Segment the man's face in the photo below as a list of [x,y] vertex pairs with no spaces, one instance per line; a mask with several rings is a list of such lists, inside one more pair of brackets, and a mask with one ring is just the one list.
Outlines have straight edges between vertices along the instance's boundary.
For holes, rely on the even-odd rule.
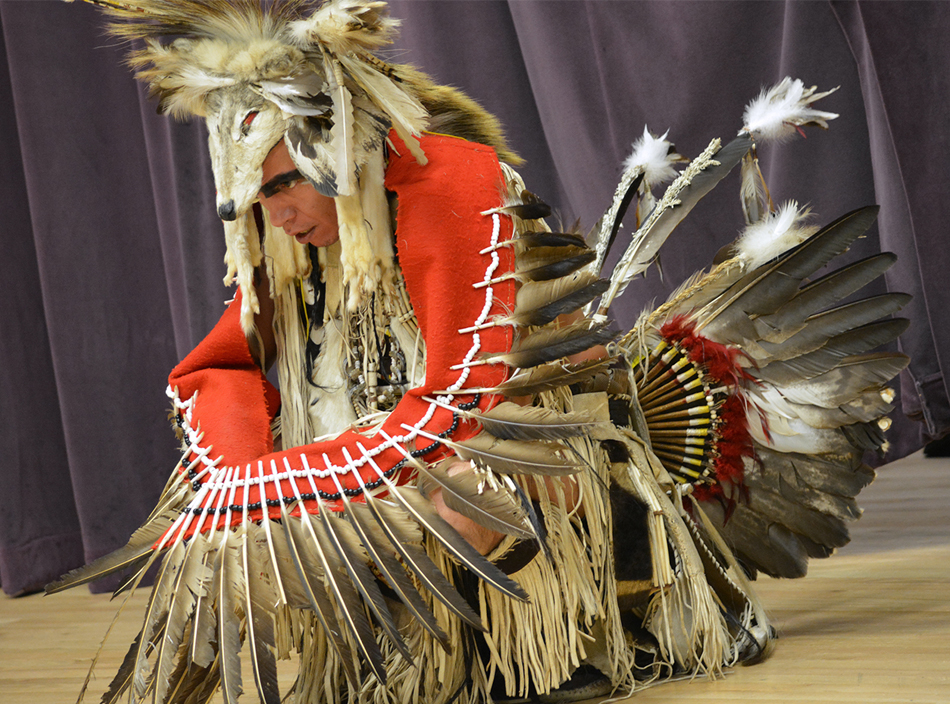
[[284,142],[280,140],[263,161],[263,173],[261,190],[258,196],[261,204],[267,211],[273,227],[280,227],[302,244],[307,243],[317,247],[329,246],[339,239],[335,204],[333,199],[321,194],[297,171]]

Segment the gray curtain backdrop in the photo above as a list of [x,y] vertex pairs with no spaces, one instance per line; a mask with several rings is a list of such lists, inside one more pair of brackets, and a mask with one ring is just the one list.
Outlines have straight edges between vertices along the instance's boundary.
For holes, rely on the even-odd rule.
[[[104,34],[98,10],[82,3],[0,0],[0,225],[2,229],[0,339],[0,586],[9,595],[28,593],[65,571],[121,545],[149,512],[178,456],[164,394],[167,372],[215,323],[231,293],[221,285],[223,248],[202,124],[176,124],[156,112],[122,63],[124,50]],[[950,430],[946,369],[950,371],[950,313],[945,292],[950,270],[945,241],[950,65],[950,2],[559,2],[527,0],[430,2],[393,0],[391,14],[404,19],[401,38],[388,54],[392,60],[414,63],[444,82],[463,88],[504,121],[514,148],[528,160],[522,171],[529,186],[553,205],[564,222],[592,226],[609,202],[624,158],[646,124],[655,134],[669,130],[681,154],[696,156],[713,137],[731,138],[740,126],[743,106],[763,88],[790,74],[822,89],[840,86],[820,107],[842,114],[828,132],[817,131],[761,154],[775,199],[809,203],[822,223],[873,201],[882,207],[878,226],[847,255],[857,259],[884,248],[900,255],[885,284],[916,296],[905,312],[913,324],[899,344],[914,360],[902,379],[888,459],[899,457]],[[684,277],[703,266],[742,227],[735,174],[710,196],[664,248],[660,263],[615,306],[619,324],[628,326],[651,300],[663,300]]]

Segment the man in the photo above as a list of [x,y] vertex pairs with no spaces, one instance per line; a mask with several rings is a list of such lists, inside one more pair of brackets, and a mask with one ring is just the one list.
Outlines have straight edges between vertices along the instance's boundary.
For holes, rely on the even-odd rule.
[[[52,591],[131,566],[134,585],[161,555],[163,560],[142,629],[110,690],[171,701],[206,701],[220,684],[227,702],[241,691],[239,654],[246,638],[258,695],[269,704],[279,702],[275,659],[299,654],[295,693],[300,701],[444,702],[512,697],[556,701],[604,693],[679,673],[719,673],[725,666],[767,654],[773,633],[747,579],[747,569],[790,576],[803,571],[806,556],[828,554],[843,538],[850,499],[864,484],[859,454],[883,440],[869,425],[887,410],[880,386],[906,362],[896,354],[851,359],[900,329],[865,335],[850,329],[900,308],[899,298],[880,299],[839,325],[809,328],[817,306],[836,301],[887,268],[887,257],[868,260],[846,276],[828,276],[800,295],[798,285],[871,225],[873,210],[855,211],[817,234],[775,216],[757,184],[743,190],[760,235],[781,219],[794,225],[763,252],[740,240],[720,265],[680,290],[612,347],[605,302],[647,265],[674,224],[741,159],[746,179],[758,177],[750,148],[767,129],[751,126],[722,150],[716,141],[685,170],[646,220],[628,263],[608,284],[598,278],[605,248],[591,249],[578,233],[552,233],[542,221],[549,209],[523,188],[496,120],[462,94],[373,55],[395,29],[382,3],[335,0],[314,11],[293,2],[231,4],[222,0],[143,1],[109,5],[119,36],[150,39],[131,58],[166,112],[205,117],[236,298],[208,337],[171,372],[168,388],[184,454],[153,514],[124,548],[64,578]],[[804,357],[847,332],[847,345],[823,363],[834,402],[829,409],[800,393]],[[795,108],[772,132],[828,118],[807,106],[822,95],[787,78],[766,101]],[[822,478],[847,473],[845,507],[828,512],[811,489],[786,494],[802,466]],[[638,190],[646,212],[650,168],[634,165],[601,229],[608,236]],[[603,294],[598,315],[585,319],[578,310]],[[662,161],[676,156],[668,142],[653,140]],[[252,206],[257,199],[267,212],[260,235]],[[263,374],[276,361],[280,392]],[[745,483],[746,469],[759,468],[753,493]],[[180,37],[169,45],[153,40],[165,33]]]

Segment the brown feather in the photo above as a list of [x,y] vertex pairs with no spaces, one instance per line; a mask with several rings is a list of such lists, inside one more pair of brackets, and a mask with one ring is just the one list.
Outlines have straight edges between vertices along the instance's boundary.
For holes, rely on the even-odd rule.
[[357,688],[359,680],[355,668],[351,650],[341,631],[323,583],[323,569],[316,564],[311,556],[312,551],[306,549],[315,539],[305,528],[304,521],[297,517],[292,517],[282,503],[282,521],[289,554],[299,576],[299,582],[319,621],[328,637],[327,641],[343,665],[345,675],[351,687]]
[[565,457],[565,446],[557,444],[540,442],[529,442],[496,438],[486,433],[481,433],[463,441],[456,442],[445,440],[445,444],[452,449],[463,459],[475,461],[503,474],[535,474],[549,476],[562,476],[576,473],[581,468],[581,464]]
[[135,531],[126,545],[84,566],[70,571],[45,587],[46,594],[53,594],[69,588],[97,580],[133,565],[150,556],[154,545],[173,523],[178,513],[169,512],[148,522]]
[[486,359],[503,362],[511,367],[522,368],[533,367],[587,350],[598,345],[606,344],[616,336],[617,332],[608,327],[609,321],[598,323],[585,319],[559,329],[544,329],[526,336],[513,345],[510,353],[486,355]]
[[[319,516],[331,544],[338,554],[351,581],[359,591],[385,633],[406,660],[412,660],[412,656],[400,634],[374,576],[367,565],[367,557],[363,554],[364,548],[357,533],[349,522],[335,516],[321,502]],[[385,670],[383,670],[383,678],[379,681],[385,683]]]
[[377,526],[404,560],[406,565],[428,590],[467,624],[478,630],[486,630],[479,617],[449,582],[413,537],[409,528],[405,525],[409,520],[405,512],[390,503],[375,498],[366,493],[366,507],[373,517]]
[[243,542],[241,554],[241,567],[244,574],[244,607],[253,673],[260,701],[266,704],[279,704],[281,700],[277,678],[276,649],[274,637],[276,592],[269,571],[265,568],[264,543],[267,539],[264,529],[253,522],[245,522],[247,533]]
[[369,509],[364,504],[354,504],[344,495],[344,516],[350,521],[362,544],[387,583],[422,626],[435,638],[446,651],[451,652],[448,637],[438,624],[431,612],[410,581],[405,571],[395,556],[389,542],[374,523]]
[[244,579],[240,569],[237,547],[234,542],[231,530],[226,528],[223,532],[222,542],[217,550],[217,557],[215,567],[215,597],[217,601],[218,648],[220,657],[221,690],[225,704],[235,704],[243,692],[240,659],[242,640],[241,625],[238,613]]
[[437,540],[467,568],[488,584],[510,597],[522,601],[527,600],[527,594],[520,586],[491,563],[457,533],[454,528],[440,516],[431,502],[427,501],[416,489],[408,487],[397,487],[391,483],[387,483],[391,496],[397,500],[415,521]]
[[427,495],[437,487],[442,488],[444,501],[447,507],[469,518],[482,526],[503,534],[514,535],[522,539],[537,539],[530,522],[515,492],[487,470],[474,466],[472,470],[450,475],[445,471],[444,463],[421,468],[420,488]]
[[576,364],[566,364],[555,362],[521,371],[494,389],[498,393],[511,397],[532,395],[586,381],[603,372],[614,362],[616,358],[601,358],[586,361]]
[[333,597],[334,604],[343,618],[341,625],[345,626],[364,659],[380,682],[386,682],[386,674],[382,654],[376,641],[375,635],[365,611],[363,602],[353,583],[348,577],[342,560],[334,548],[323,522],[325,517],[304,514],[301,519],[309,528],[312,537],[311,546],[322,567],[329,594]]
[[600,423],[587,413],[560,413],[551,409],[540,407],[520,405],[509,401],[501,403],[490,410],[482,413],[472,413],[471,416],[479,422],[486,431],[497,438],[511,440],[556,440],[583,435]]
[[516,307],[508,322],[523,326],[541,326],[551,322],[561,315],[574,312],[604,292],[609,284],[606,280],[599,279],[591,272],[576,272],[571,275],[549,281],[535,281],[523,284],[516,295]]

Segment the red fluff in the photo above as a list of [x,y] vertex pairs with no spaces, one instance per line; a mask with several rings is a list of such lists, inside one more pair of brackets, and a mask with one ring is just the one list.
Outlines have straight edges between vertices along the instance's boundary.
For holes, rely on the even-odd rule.
[[674,342],[685,351],[691,362],[702,367],[705,373],[719,384],[738,385],[741,380],[753,381],[753,379],[739,362],[740,359],[751,360],[743,351],[713,341],[695,332],[695,324],[681,314],[669,320],[661,327],[660,332],[665,339]]

